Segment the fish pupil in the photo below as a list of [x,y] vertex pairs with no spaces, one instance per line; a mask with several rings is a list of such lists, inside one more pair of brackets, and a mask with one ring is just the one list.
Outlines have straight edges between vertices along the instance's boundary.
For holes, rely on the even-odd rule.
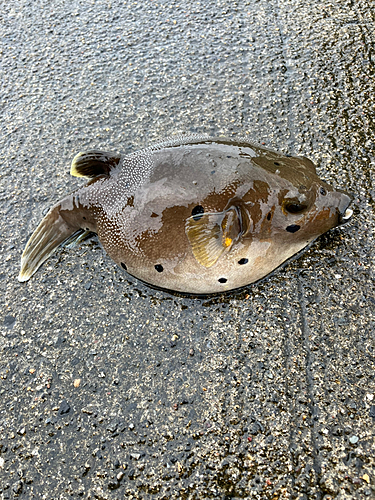
[[289,203],[285,205],[285,210],[290,213],[293,214],[301,212],[307,208],[307,206],[303,204],[293,203]]
[[227,281],[227,279],[225,278],[220,278],[218,281],[221,283],[226,283]]
[[327,194],[325,189],[322,187],[320,189],[320,194],[324,196],[325,195]]
[[272,216],[271,211],[269,214],[268,212],[267,219],[269,221],[270,221]]
[[125,270],[127,270],[127,267],[125,263],[121,262],[121,267]]
[[193,219],[196,221],[200,220],[201,217],[204,212],[204,208],[200,205],[198,205],[193,208],[192,213]]
[[163,266],[160,264],[158,264],[154,266],[157,272],[161,273],[162,271],[163,273]]
[[274,165],[279,166],[280,166],[280,163],[278,162],[274,162]]

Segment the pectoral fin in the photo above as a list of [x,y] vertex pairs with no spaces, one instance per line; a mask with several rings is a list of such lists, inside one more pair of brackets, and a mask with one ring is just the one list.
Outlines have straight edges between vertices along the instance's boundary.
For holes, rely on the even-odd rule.
[[72,162],[70,173],[72,176],[89,178],[93,178],[102,175],[109,175],[111,170],[117,166],[121,158],[120,155],[96,150],[89,151],[78,153],[74,158]]
[[186,222],[185,231],[189,241],[195,258],[203,266],[208,268],[214,265],[223,253],[231,248],[233,243],[241,233],[241,224],[240,215],[237,209],[234,207],[224,212],[212,213],[204,213],[198,217],[196,216],[189,217]]

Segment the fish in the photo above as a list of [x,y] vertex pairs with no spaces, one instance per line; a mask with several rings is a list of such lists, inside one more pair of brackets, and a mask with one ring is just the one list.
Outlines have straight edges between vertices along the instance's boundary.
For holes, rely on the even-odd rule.
[[71,164],[71,175],[88,179],[86,184],[64,198],[50,209],[28,241],[21,258],[20,282],[26,282],[59,246],[73,247],[95,232],[107,254],[127,273],[154,287],[195,295],[217,293],[243,287],[262,279],[327,231],[349,220],[353,212],[349,207],[352,197],[344,191],[335,189],[318,177],[314,163],[306,157],[283,154],[244,139],[195,135],[172,138],[136,152],[125,155],[92,149],[76,155]]

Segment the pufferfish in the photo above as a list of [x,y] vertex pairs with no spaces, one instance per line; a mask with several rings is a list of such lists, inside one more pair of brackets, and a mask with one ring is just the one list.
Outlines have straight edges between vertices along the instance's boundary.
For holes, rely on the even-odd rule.
[[27,281],[60,245],[71,246],[80,242],[91,233],[96,233],[106,252],[126,272],[156,287],[192,294],[210,294],[238,288],[260,280],[322,234],[350,218],[353,210],[347,209],[352,198],[344,192],[336,190],[318,178],[314,164],[306,157],[291,157],[240,139],[194,135],[169,140],[124,156],[93,150],[78,154],[72,162],[71,175],[90,179],[87,183],[52,207],[30,238],[22,255],[19,281]]

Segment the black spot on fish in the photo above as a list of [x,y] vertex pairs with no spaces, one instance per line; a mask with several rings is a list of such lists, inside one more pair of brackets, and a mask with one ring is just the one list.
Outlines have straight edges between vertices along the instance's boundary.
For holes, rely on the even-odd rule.
[[231,158],[231,156],[227,156],[227,158]]
[[204,209],[201,205],[197,205],[197,206],[193,208],[192,213],[193,219],[196,221],[200,220],[200,217],[201,219],[203,212],[204,214]]
[[291,225],[286,227],[286,231],[287,231],[291,233],[293,233],[297,232],[300,228],[300,226],[298,225]]
[[127,266],[125,265],[126,264],[121,262],[121,265],[124,270],[127,270]]
[[161,273],[162,271],[163,273],[163,266],[160,264],[158,264],[154,266],[157,272]]
[[218,281],[221,283],[226,283],[227,281],[227,279],[225,278],[220,278]]
[[83,216],[83,220],[86,220],[86,217]]
[[270,213],[272,212],[268,213],[267,218],[268,221],[270,221],[272,217],[272,213]]
[[320,190],[320,194],[323,195],[323,196],[327,194],[325,188],[321,187]]
[[238,263],[238,264],[243,265],[248,263],[248,259],[247,258],[243,258],[239,260]]

